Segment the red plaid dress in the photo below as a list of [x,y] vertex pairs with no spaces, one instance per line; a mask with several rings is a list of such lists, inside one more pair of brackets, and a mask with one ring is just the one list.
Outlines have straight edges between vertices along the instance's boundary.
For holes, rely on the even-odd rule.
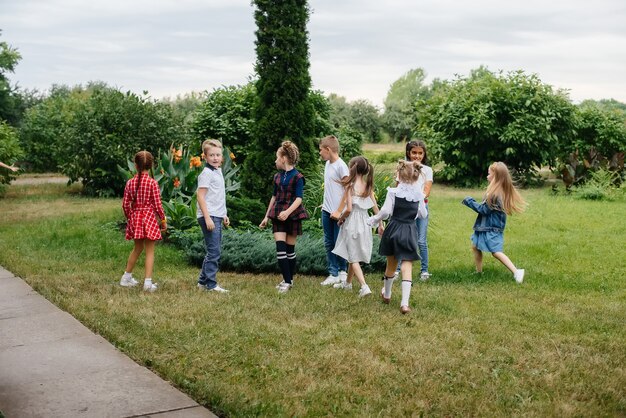
[[138,175],[127,181],[124,193],[122,208],[127,219],[126,240],[142,239],[157,240],[162,239],[159,224],[156,218],[157,214],[160,220],[165,219],[165,215],[162,207],[159,189],[157,182],[148,175],[145,174],[140,176],[141,180],[138,190],[137,187]]

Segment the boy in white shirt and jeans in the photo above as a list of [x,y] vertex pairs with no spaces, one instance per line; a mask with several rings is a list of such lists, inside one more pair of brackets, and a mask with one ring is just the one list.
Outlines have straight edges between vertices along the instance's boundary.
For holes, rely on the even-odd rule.
[[202,147],[203,155],[207,164],[198,177],[197,200],[197,219],[203,233],[206,249],[206,254],[198,280],[198,289],[221,293],[229,292],[219,286],[216,279],[221,252],[222,225],[229,226],[230,222],[227,215],[225,193],[225,184],[223,175],[220,168],[223,160],[221,142],[214,139],[208,139],[203,142]]
[[339,156],[339,143],[337,138],[331,135],[321,139],[319,145],[319,151],[321,158],[325,161],[324,178],[324,195],[322,207],[322,222],[329,275],[320,285],[327,286],[347,281],[347,262],[342,258],[332,253],[336,243],[339,232],[339,226],[336,220],[331,218],[331,214],[339,208],[344,192],[344,187],[338,182],[349,175],[349,170],[346,163]]

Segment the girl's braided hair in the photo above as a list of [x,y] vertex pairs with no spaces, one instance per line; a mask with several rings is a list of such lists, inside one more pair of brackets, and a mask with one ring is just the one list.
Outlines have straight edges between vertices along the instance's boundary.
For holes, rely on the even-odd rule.
[[288,141],[283,141],[278,151],[281,156],[286,156],[287,160],[288,160],[289,164],[295,166],[299,160],[299,150],[295,143]]

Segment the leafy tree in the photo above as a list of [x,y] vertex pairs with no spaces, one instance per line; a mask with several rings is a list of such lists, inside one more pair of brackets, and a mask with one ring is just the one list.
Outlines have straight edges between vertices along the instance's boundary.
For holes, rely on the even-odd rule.
[[203,102],[206,95],[203,93],[193,91],[195,92],[187,93],[182,95],[178,94],[175,98],[165,97],[161,101],[172,106],[175,116],[183,120],[186,124],[190,124],[194,121],[194,116],[197,110]]
[[484,177],[490,162],[502,160],[524,177],[532,175],[535,167],[547,164],[554,165],[559,143],[570,141],[574,130],[574,107],[562,91],[553,91],[551,86],[543,84],[536,75],[527,75],[522,71],[495,74],[483,68],[479,68],[466,78],[461,77],[438,88],[436,94],[428,100],[419,102],[418,113],[420,124],[417,132],[430,140],[431,148],[446,164],[442,173],[444,178],[455,183],[467,184],[477,182]]
[[330,106],[330,123],[334,129],[338,129],[342,126],[350,126],[350,121],[351,105],[344,96],[340,96],[332,92],[327,99]]
[[308,34],[306,26],[309,15],[309,9],[306,0],[285,1],[281,0],[252,0],[256,8],[254,14],[257,26],[256,35],[256,51],[257,57],[255,68],[258,78],[255,83],[257,94],[253,109],[253,115],[255,122],[253,134],[253,151],[246,160],[243,181],[244,186],[253,196],[266,198],[269,193],[274,167],[275,151],[283,140],[288,139],[296,143],[300,149],[301,157],[299,168],[305,172],[315,168],[319,165],[315,138],[316,118],[314,105],[310,95],[311,80],[309,75]]
[[149,151],[157,158],[160,150],[167,149],[172,144],[184,144],[186,139],[181,128],[181,121],[174,117],[172,109],[169,105],[154,101],[145,96],[141,97],[129,92],[125,93],[99,84],[90,93],[86,100],[78,104],[66,136],[60,141],[62,172],[69,177],[72,182],[82,181],[87,194],[103,196],[121,195],[124,187],[124,180],[118,169],[118,165],[123,163],[138,151],[144,149]]
[[236,157],[236,161],[240,164],[244,162],[248,154],[253,151],[252,142],[252,128],[253,124],[252,109],[256,95],[254,84],[250,83],[242,86],[227,86],[219,88],[208,94],[206,98],[197,109],[192,126],[192,132],[197,144],[208,138],[220,139],[224,145],[229,147]]
[[64,85],[54,85],[51,89],[49,96],[45,98],[38,104],[29,108],[24,115],[20,128],[20,138],[22,146],[26,154],[26,161],[30,170],[37,171],[58,171],[62,154],[68,152],[60,146],[73,122],[74,114],[80,104],[86,100],[91,93],[92,85],[85,88],[79,85],[72,88]]
[[573,140],[560,143],[559,152],[560,162],[558,170],[567,186],[585,181],[591,177],[592,172],[602,169],[608,169],[621,174],[624,170],[624,154],[626,150],[626,127],[623,116],[619,108],[609,107],[600,102],[590,101],[585,101],[576,108],[576,134]]
[[0,120],[4,120],[16,127],[20,116],[20,100],[19,96],[16,97],[14,89],[11,85],[7,77],[7,73],[13,73],[18,62],[23,58],[16,48],[12,47],[4,41],[0,43]]
[[417,113],[415,105],[419,99],[426,99],[432,94],[429,86],[424,84],[426,73],[422,68],[417,68],[409,71],[393,83],[390,88],[384,102],[384,113],[382,119],[382,124],[393,140],[398,141],[405,141],[410,137],[417,120]]
[[[10,165],[19,159],[23,157],[23,152],[20,148],[17,133],[13,127],[9,126],[5,121],[0,121],[0,161],[6,164]],[[7,184],[15,177],[14,173],[7,169],[0,167],[0,195],[4,190],[2,184]]]
[[367,100],[357,100],[352,102],[350,108],[350,120],[349,127],[361,133],[366,140],[370,142],[379,142],[381,138],[381,118],[378,109]]

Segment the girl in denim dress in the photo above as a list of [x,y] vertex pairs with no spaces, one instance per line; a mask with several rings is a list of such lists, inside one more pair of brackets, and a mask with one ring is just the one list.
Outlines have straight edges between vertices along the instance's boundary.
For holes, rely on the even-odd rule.
[[493,256],[508,268],[513,274],[515,280],[518,284],[523,282],[525,270],[516,268],[503,251],[503,232],[505,228],[507,215],[523,212],[526,204],[514,185],[507,166],[501,162],[495,162],[489,167],[487,179],[489,183],[482,204],[477,203],[472,197],[467,197],[461,202],[479,214],[478,215],[473,228],[474,232],[471,236],[472,246],[477,273],[482,273],[483,262],[482,251],[491,252]]

